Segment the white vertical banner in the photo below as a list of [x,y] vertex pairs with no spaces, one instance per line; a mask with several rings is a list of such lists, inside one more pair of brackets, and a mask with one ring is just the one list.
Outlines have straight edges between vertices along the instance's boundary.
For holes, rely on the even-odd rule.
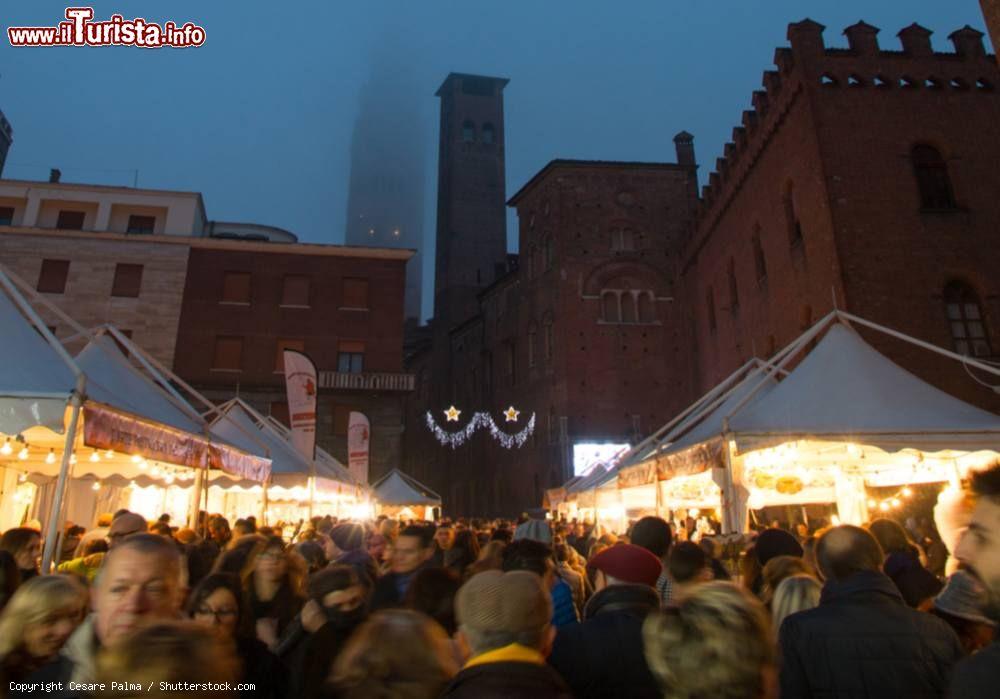
[[349,471],[360,484],[368,484],[370,441],[370,424],[368,418],[362,413],[352,411],[349,416],[348,439],[348,453]]
[[310,358],[301,352],[285,349],[283,355],[290,428],[294,447],[311,463],[315,457],[316,431],[317,382],[317,374],[315,366]]

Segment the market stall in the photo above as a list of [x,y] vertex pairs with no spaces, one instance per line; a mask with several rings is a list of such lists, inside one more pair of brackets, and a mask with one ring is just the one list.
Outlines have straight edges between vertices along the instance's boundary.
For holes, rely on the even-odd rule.
[[438,494],[415,479],[394,468],[387,474],[371,485],[377,503],[379,513],[395,518],[434,521],[434,509],[440,509],[443,501]]

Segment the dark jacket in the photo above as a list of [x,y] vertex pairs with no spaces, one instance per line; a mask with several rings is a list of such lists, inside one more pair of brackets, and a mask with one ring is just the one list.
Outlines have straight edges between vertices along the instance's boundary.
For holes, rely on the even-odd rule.
[[[401,575],[397,573],[389,572],[378,579],[375,583],[370,604],[372,611],[402,606],[402,600],[403,596],[400,592],[399,582]],[[409,579],[408,585],[416,575],[420,568],[405,576]]]
[[1000,637],[990,645],[982,649],[956,666],[948,696],[952,699],[995,699],[1000,693]]
[[937,595],[943,587],[943,583],[933,574],[922,566],[917,556],[908,552],[899,552],[888,555],[882,569],[897,586],[903,598],[910,607],[918,608],[922,602]]
[[561,677],[549,666],[523,662],[500,662],[473,666],[460,671],[452,680],[441,695],[442,699],[573,699],[573,695]]
[[964,654],[955,632],[941,619],[907,607],[893,581],[880,572],[868,571],[858,573],[843,581],[828,581],[823,589],[819,607],[789,616],[781,626],[779,642],[782,655],[781,674],[781,696],[795,699],[826,698],[842,699],[896,697],[944,697],[952,667]]
[[661,692],[645,661],[642,638],[642,625],[646,615],[660,607],[659,595],[652,587],[641,585],[612,585],[595,594],[585,607],[584,620],[581,624],[559,629],[548,661],[567,681],[578,699],[605,697],[619,697],[659,699]]
[[237,639],[236,648],[242,667],[240,678],[240,682],[254,685],[254,690],[240,692],[239,697],[258,697],[262,699],[281,699],[284,695],[285,688],[287,683],[287,672],[279,660],[267,647],[264,643],[253,637]]

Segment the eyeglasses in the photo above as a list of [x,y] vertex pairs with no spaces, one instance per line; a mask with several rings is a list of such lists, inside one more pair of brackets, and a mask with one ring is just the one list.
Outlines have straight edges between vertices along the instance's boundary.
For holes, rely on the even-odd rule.
[[199,616],[211,616],[220,621],[237,617],[238,611],[234,609],[221,609],[217,610],[206,607],[197,609],[195,613]]

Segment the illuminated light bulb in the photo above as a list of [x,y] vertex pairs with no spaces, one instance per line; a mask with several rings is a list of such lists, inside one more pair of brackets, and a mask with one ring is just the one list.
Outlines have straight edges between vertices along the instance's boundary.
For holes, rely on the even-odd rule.
[[879,509],[884,512],[888,511],[890,508],[889,503],[885,502],[883,502],[879,504]]
[[168,484],[173,484],[175,480],[174,476],[172,475],[167,475],[164,481]]
[[105,452],[105,455],[104,455],[106,459],[111,459],[115,456],[113,450],[109,449]]
[[148,463],[144,460],[140,460],[138,464],[138,467],[142,470],[146,470],[148,466]]
[[23,483],[27,480],[27,476],[26,473],[21,473],[18,478],[18,482]]
[[903,496],[908,498],[912,496],[913,492],[909,487],[905,487],[902,491]]
[[95,463],[99,462],[100,461],[100,457],[97,452],[98,451],[94,450],[91,455],[89,459],[90,462]]
[[27,445],[24,445],[21,449],[18,454],[18,459],[23,461],[28,459],[29,453]]
[[890,503],[892,508],[898,508],[902,505],[901,504],[900,500],[893,498]]
[[151,471],[152,476],[159,476],[160,474],[160,470],[158,466],[154,466]]
[[692,508],[688,510],[688,515],[693,518],[698,516],[699,512],[696,508]]
[[54,464],[56,460],[56,456],[54,452],[54,448],[52,448],[46,457],[44,461],[48,464]]
[[868,501],[868,507],[871,509],[875,509],[878,505],[879,504],[873,499]]
[[101,490],[100,489],[100,483],[96,481],[95,481],[92,486],[92,490],[97,491]]
[[75,453],[72,453],[70,457],[70,464],[76,464],[77,462],[77,458]]
[[143,460],[142,457],[138,454],[133,454],[131,458],[132,463],[137,464],[138,464]]
[[12,454],[13,450],[10,443],[10,439],[11,438],[7,437],[2,447],[0,447],[0,454],[7,456]]

